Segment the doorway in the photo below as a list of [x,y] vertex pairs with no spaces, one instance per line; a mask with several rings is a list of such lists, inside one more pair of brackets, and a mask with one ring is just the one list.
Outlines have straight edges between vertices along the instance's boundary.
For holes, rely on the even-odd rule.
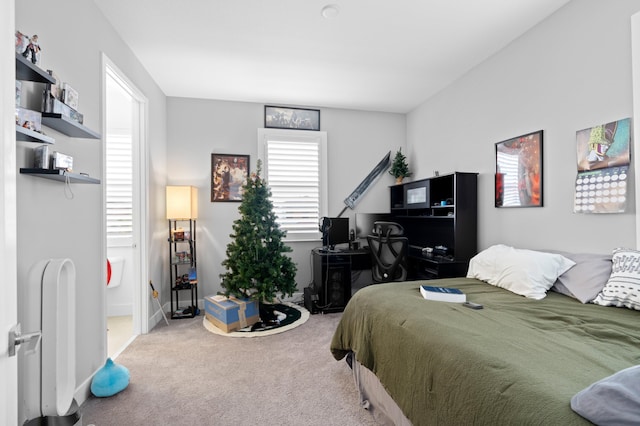
[[138,335],[148,330],[147,319],[144,313],[148,311],[146,306],[142,306],[148,299],[145,295],[146,272],[144,227],[142,218],[146,217],[146,203],[143,190],[146,180],[145,157],[145,119],[146,99],[109,59],[104,57],[105,130],[104,153],[105,226],[107,249],[107,284],[106,293],[107,355],[113,359]]

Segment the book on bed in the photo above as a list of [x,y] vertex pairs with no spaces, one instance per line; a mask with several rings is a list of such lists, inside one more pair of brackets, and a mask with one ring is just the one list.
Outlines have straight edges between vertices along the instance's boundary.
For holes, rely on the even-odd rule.
[[428,300],[442,301],[447,302],[464,303],[466,300],[466,295],[459,289],[455,288],[432,286],[420,285],[420,291],[423,297]]

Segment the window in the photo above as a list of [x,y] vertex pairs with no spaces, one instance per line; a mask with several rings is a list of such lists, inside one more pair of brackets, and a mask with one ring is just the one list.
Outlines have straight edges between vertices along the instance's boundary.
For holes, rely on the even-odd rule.
[[278,224],[287,234],[286,241],[320,240],[321,236],[318,227],[320,217],[326,215],[327,184],[326,161],[326,132],[292,130],[258,129],[258,151],[263,163],[262,174],[271,189],[272,201]]
[[107,129],[106,138],[106,232],[108,246],[130,246],[133,242],[133,159],[132,126],[132,98],[121,81],[111,69],[107,66],[106,91],[107,95],[106,110]]
[[107,238],[120,240],[125,244],[131,244],[132,230],[132,169],[131,146],[131,138],[125,136],[107,135],[106,147],[107,159],[106,199],[107,219]]

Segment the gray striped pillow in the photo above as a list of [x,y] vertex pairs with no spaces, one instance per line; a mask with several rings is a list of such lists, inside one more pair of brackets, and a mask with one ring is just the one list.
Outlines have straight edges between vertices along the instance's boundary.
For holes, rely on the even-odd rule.
[[630,249],[618,248],[613,251],[612,260],[612,271],[608,281],[593,301],[593,303],[605,306],[627,307],[631,309],[640,310],[640,251]]

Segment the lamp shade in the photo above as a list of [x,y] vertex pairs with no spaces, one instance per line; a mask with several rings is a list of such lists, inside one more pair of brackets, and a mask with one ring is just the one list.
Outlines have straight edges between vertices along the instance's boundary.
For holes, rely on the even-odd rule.
[[166,186],[166,215],[167,219],[197,219],[198,212],[197,193],[197,188],[192,186]]

